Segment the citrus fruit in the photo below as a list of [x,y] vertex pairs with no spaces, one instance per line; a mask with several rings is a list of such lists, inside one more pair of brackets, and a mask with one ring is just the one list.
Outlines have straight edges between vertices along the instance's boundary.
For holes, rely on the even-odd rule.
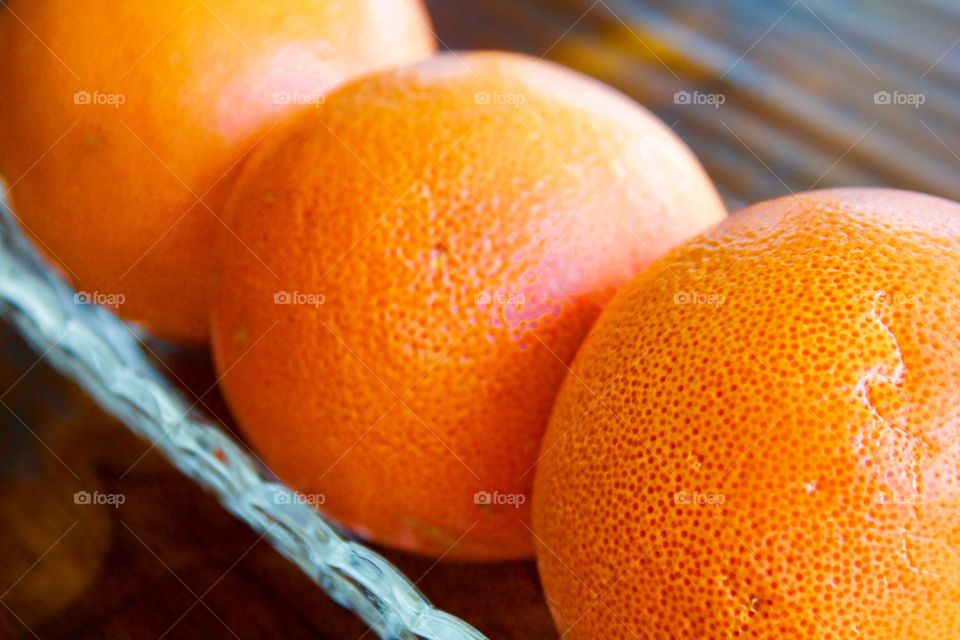
[[[120,313],[171,339],[189,342],[205,339],[213,281],[209,240],[221,225],[220,208],[234,171],[257,140],[288,112],[313,108],[328,90],[351,75],[422,58],[434,50],[430,29],[419,0],[202,0],[139,0],[135,2],[56,0],[10,0],[0,16],[0,93],[16,97],[0,101],[0,170],[10,186],[14,209],[29,234],[91,300],[118,303]],[[239,242],[231,250],[247,251]]]
[[585,341],[560,392],[543,443],[534,486],[533,521],[540,572],[554,618],[565,637],[580,639],[649,638],[704,639],[734,638],[941,639],[960,637],[960,419],[960,205],[931,196],[894,190],[852,189],[814,192],[757,204],[667,254],[626,286],[606,308]]
[[[613,292],[669,246],[721,219],[725,212],[715,190],[690,152],[660,121],[621,94],[571,71],[519,55],[476,52],[448,54],[352,82],[331,94],[325,104],[270,134],[250,157],[227,204],[227,222],[249,251],[225,251],[212,329],[213,349],[227,403],[252,443],[277,474],[308,494],[323,494],[323,509],[363,537],[400,548],[448,558],[507,559],[533,554],[527,523],[532,468],[555,393],[583,336]],[[268,277],[256,256],[277,276]]]

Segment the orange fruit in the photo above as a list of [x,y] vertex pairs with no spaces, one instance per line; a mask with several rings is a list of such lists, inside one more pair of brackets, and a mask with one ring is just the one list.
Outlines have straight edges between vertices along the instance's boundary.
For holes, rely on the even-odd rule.
[[868,638],[879,640],[960,638],[960,348],[960,205],[931,196],[893,190],[848,189],[797,195],[755,205],[671,252],[626,286],[603,312],[580,351],[558,397],[543,444],[534,487],[533,520],[541,578],[559,630],[571,639]]
[[[93,300],[120,301],[119,312],[165,337],[188,342],[205,339],[214,281],[210,238],[221,227],[221,204],[238,164],[257,141],[285,114],[314,107],[327,91],[351,75],[427,57],[434,47],[428,22],[419,0],[202,0],[136,0],[10,0],[0,18],[0,93],[12,98],[0,101],[0,170],[10,186],[14,209],[37,245]],[[230,250],[247,251],[236,242]]]
[[[213,351],[229,406],[250,440],[279,475],[304,492],[324,494],[324,510],[365,538],[411,551],[451,558],[506,559],[532,555],[527,521],[532,468],[556,390],[580,342],[607,299],[634,274],[671,245],[721,219],[725,212],[710,182],[690,152],[660,121],[619,93],[579,74],[523,56],[500,53],[447,54],[352,82],[332,94],[324,105],[264,139],[239,178],[226,210],[232,230],[250,251],[226,251],[212,329]],[[263,259],[277,277],[264,277]]]

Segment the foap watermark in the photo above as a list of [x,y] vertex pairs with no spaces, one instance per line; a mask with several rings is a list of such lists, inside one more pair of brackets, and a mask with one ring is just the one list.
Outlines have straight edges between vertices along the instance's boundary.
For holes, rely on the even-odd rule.
[[297,91],[289,92],[282,91],[273,93],[273,104],[278,105],[311,106],[318,107],[325,102],[325,95],[320,93],[304,92]]
[[926,96],[922,93],[910,93],[898,91],[889,92],[881,90],[876,92],[873,98],[874,104],[879,105],[891,105],[900,106],[904,105],[918,108],[926,102]]
[[313,507],[318,507],[324,505],[326,501],[325,495],[317,493],[307,494],[288,492],[276,492],[273,497],[274,504],[282,505],[291,504],[301,504]]
[[474,504],[481,507],[498,506],[510,506],[518,508],[525,503],[527,498],[525,494],[521,493],[502,493],[498,491],[491,492],[485,491],[479,491],[474,494]]
[[726,96],[722,93],[709,93],[697,91],[678,91],[674,93],[673,100],[676,105],[703,105],[712,106],[717,109],[726,102]]
[[920,506],[923,502],[923,497],[916,494],[902,494],[895,492],[884,492],[880,491],[875,496],[874,504],[886,506]]
[[314,293],[305,293],[297,291],[290,292],[286,291],[279,291],[274,293],[274,304],[283,305],[297,305],[312,306],[316,308],[324,304],[326,300],[324,294]]
[[674,294],[674,304],[681,305],[722,306],[725,302],[726,298],[723,294],[717,293],[709,293],[694,291],[679,291]]
[[477,304],[483,306],[488,306],[493,304],[502,305],[521,305],[526,302],[525,295],[518,293],[508,293],[497,291],[494,292],[484,291],[475,295],[474,299]]
[[527,99],[526,95],[522,93],[479,91],[474,94],[474,103],[478,105],[487,106],[510,106],[518,108],[526,103]]
[[125,503],[126,499],[124,494],[116,494],[104,493],[97,491],[91,492],[83,491],[79,491],[74,494],[74,503],[78,505],[103,505],[110,506],[117,508]]
[[883,291],[875,293],[873,299],[878,302],[900,306],[918,306],[924,303],[924,295],[921,293],[895,292],[890,293]]
[[73,96],[73,102],[75,105],[88,106],[110,106],[115,108],[119,108],[126,103],[126,96],[121,93],[107,93],[96,91],[92,92],[84,91],[78,91]]
[[96,305],[107,306],[117,308],[125,302],[125,295],[117,293],[104,293],[96,291],[92,292],[81,291],[74,293],[74,303],[78,305]]
[[680,506],[685,506],[689,505],[696,506],[719,506],[725,504],[726,500],[726,496],[722,493],[693,491],[693,492],[680,491],[673,494],[673,503]]

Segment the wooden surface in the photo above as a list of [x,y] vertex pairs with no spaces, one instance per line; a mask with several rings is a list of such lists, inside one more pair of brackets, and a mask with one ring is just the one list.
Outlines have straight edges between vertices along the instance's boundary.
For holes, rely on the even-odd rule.
[[[960,183],[955,180],[960,150],[960,47],[953,51],[957,11],[949,2],[910,3],[867,1],[686,2],[617,0],[429,0],[441,43],[448,47],[511,49],[548,57],[595,75],[634,96],[662,117],[694,148],[731,203],[741,203],[817,186],[876,184],[914,188],[960,199]],[[363,626],[206,495],[54,373],[4,327],[0,331],[0,606],[0,638],[89,639],[97,638],[370,638]],[[438,606],[462,617],[493,638],[555,638],[532,563],[485,566],[457,565],[386,553]],[[202,395],[214,382],[205,356],[167,358],[171,376],[182,378],[189,393]],[[884,108],[870,100],[875,90],[924,92],[928,102],[920,109]],[[720,109],[684,107],[672,99],[678,89],[721,93],[727,101]],[[76,504],[77,491],[124,496],[121,506]],[[202,408],[226,416],[215,389],[201,403]]]
[[[359,639],[367,629],[249,530],[121,425],[103,415],[80,391],[41,363],[4,325],[0,334],[0,389],[7,391],[0,406],[0,448],[3,452],[0,496],[0,632],[2,638],[84,639],[119,638],[178,638],[201,639],[306,638]],[[555,637],[532,562],[495,565],[457,565],[384,551],[438,605],[471,621],[492,638],[543,639]],[[205,355],[165,358],[170,374],[185,381],[188,394],[202,395],[213,383],[213,375]],[[75,493],[83,491],[123,497],[120,506],[76,504]],[[225,413],[215,390],[202,399],[209,410]]]

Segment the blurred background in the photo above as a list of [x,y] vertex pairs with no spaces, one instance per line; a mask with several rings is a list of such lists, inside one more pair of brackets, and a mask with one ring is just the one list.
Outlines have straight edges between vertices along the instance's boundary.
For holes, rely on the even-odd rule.
[[[695,150],[734,210],[749,202],[813,188],[859,185],[906,187],[960,200],[960,4],[943,0],[770,0],[764,1],[576,0],[427,0],[442,48],[509,49],[549,59],[591,74],[633,96],[663,119]],[[370,638],[364,627],[194,485],[57,375],[3,324],[0,335],[0,638]],[[556,638],[532,562],[485,566],[442,564],[393,552],[385,552],[437,605],[467,620],[492,638]],[[156,344],[157,366],[180,384],[201,410],[215,415],[230,428],[207,357],[171,352]],[[118,497],[113,504],[84,504],[84,496],[97,492]]]
[[954,178],[960,166],[960,110],[960,4],[946,0],[771,0],[765,1],[581,0],[486,2],[430,2],[438,32],[445,45],[455,48],[506,48],[552,59],[595,76],[624,91],[656,113],[692,147],[731,202],[745,203],[816,187],[865,185],[910,188],[960,200],[960,183]]

